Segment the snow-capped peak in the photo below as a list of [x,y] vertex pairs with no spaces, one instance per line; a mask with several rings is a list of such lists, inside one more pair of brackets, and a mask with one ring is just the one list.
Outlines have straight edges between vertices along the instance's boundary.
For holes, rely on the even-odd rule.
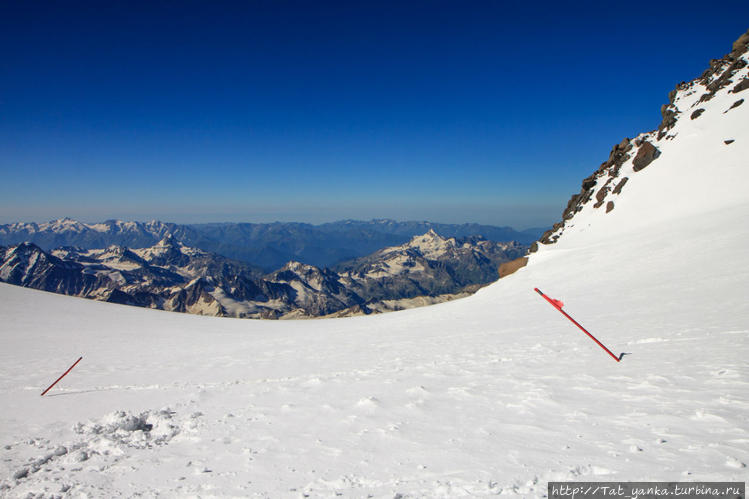
[[425,234],[413,237],[409,242],[402,246],[402,248],[410,249],[408,248],[417,249],[425,258],[434,258],[444,254],[445,252],[455,248],[457,245],[454,238],[445,238],[436,233],[432,228]]
[[158,243],[154,245],[154,248],[178,248],[184,246],[180,242],[175,239],[171,234],[168,234],[162,238]]
[[53,220],[45,224],[39,224],[39,230],[47,230],[58,233],[67,231],[74,232],[81,232],[86,230],[86,226],[83,224],[75,220],[65,216],[64,218]]
[[185,259],[188,255],[200,253],[200,250],[189,248],[185,246],[170,235],[167,235],[154,245],[150,247],[146,248],[131,250],[137,255],[150,263],[163,265],[172,264],[179,266],[186,261]]
[[280,272],[289,271],[294,273],[298,275],[302,275],[312,273],[319,273],[319,269],[311,265],[305,264],[297,261],[291,260],[278,271]]

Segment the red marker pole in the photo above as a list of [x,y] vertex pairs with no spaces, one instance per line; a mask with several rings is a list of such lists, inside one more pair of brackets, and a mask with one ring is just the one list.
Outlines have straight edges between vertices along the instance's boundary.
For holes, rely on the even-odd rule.
[[41,396],[43,396],[52,388],[65,376],[82,360],[82,355],[73,365],[54,382],[43,392],[42,391]]
[[556,309],[566,317],[586,334],[594,341],[613,358],[619,363],[622,357],[618,357],[614,354],[582,326],[571,317],[567,313],[563,311],[561,306],[557,303],[562,303],[548,297],[542,292],[537,288],[533,288],[537,292],[546,300]]

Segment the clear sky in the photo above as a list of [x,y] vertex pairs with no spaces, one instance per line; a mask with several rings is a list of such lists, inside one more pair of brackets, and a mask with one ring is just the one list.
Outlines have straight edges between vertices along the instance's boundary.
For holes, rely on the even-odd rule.
[[659,109],[676,83],[699,76],[710,60],[727,54],[733,41],[749,28],[749,2],[553,2],[409,1],[389,2],[261,1],[229,2],[0,2],[0,222],[48,220],[68,216],[89,222],[111,218],[184,222],[231,221],[329,221],[347,218],[423,219],[439,222],[479,222],[520,228],[549,225],[558,220],[569,196],[579,190],[581,180],[606,159],[613,144],[659,125]]

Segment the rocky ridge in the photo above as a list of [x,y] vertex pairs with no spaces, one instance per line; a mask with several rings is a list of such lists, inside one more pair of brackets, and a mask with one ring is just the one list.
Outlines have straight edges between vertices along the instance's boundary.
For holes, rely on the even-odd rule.
[[343,277],[346,286],[366,296],[373,296],[380,300],[396,300],[418,296],[434,296],[456,293],[466,286],[486,284],[497,279],[497,267],[503,262],[511,260],[525,253],[526,247],[515,242],[496,243],[478,238],[444,238],[431,229],[427,234],[414,237],[407,244],[383,249],[368,256],[339,264],[335,268]]
[[[681,82],[668,95],[669,102],[661,107],[662,121],[656,129],[639,135],[632,139],[626,138],[612,148],[608,160],[602,163],[599,168],[583,181],[580,192],[572,196],[562,214],[562,220],[542,235],[538,242],[531,246],[530,253],[536,252],[539,244],[552,244],[557,241],[576,214],[591,203],[594,210],[603,209],[606,214],[615,209],[616,198],[626,187],[630,175],[635,174],[647,168],[661,156],[662,145],[676,137],[675,127],[678,121],[683,119],[698,120],[705,111],[705,104],[713,99],[718,93],[739,94],[749,89],[749,31],[735,41],[730,52],[720,59],[712,60],[708,69],[699,77],[689,82]],[[745,99],[741,95],[722,113],[727,113],[741,105]],[[725,144],[730,145],[735,139],[726,139]]]

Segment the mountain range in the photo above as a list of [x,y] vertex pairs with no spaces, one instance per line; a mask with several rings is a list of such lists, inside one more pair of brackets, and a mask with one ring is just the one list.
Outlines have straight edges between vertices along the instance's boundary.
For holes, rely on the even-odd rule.
[[[136,249],[113,245],[102,249],[87,249],[65,246],[47,252],[30,241],[0,249],[0,281],[58,293],[129,305],[205,315],[253,318],[292,318],[353,315],[394,310],[443,301],[466,294],[496,279],[498,265],[524,253],[528,247],[515,242],[499,243],[476,237],[462,239],[445,238],[431,230],[402,245],[383,249],[371,255],[341,263],[334,269],[320,268],[292,260],[271,274],[249,264],[182,244],[170,233],[153,246]],[[68,230],[81,224],[71,221],[63,225]]]
[[433,230],[445,237],[462,237],[480,236],[491,241],[516,241],[522,244],[531,244],[544,232],[545,228],[517,231],[511,228],[474,224],[443,224],[428,222],[401,222],[385,219],[366,221],[347,220],[317,225],[301,223],[221,223],[188,225],[156,221],[142,222],[111,220],[100,223],[87,224],[67,218],[43,223],[16,223],[0,225],[0,245],[8,246],[30,241],[46,251],[63,246],[73,246],[88,249],[102,249],[114,245],[132,248],[142,248],[155,245],[167,235],[186,245],[255,265],[269,272],[292,260],[319,267],[330,267],[343,261],[365,256],[382,248],[404,244],[413,237]]

